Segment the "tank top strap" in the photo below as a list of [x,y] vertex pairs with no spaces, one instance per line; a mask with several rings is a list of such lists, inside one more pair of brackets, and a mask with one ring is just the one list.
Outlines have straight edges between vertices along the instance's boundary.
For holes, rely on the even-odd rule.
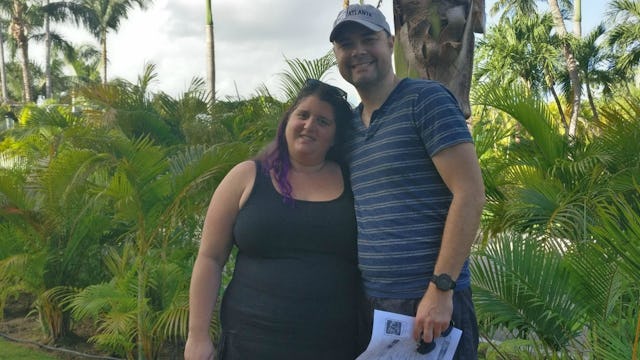
[[276,191],[271,180],[270,174],[264,170],[262,162],[258,160],[254,160],[256,168],[255,180],[254,185],[254,192],[261,189],[264,190],[268,190],[269,192]]

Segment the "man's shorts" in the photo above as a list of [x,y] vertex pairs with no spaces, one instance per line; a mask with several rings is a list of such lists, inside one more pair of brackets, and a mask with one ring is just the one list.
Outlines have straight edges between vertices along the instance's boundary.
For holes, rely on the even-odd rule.
[[[453,310],[452,319],[454,326],[462,331],[462,335],[453,360],[473,360],[478,358],[477,352],[479,341],[478,325],[472,300],[472,293],[470,288],[454,291],[453,299]],[[360,307],[359,322],[359,340],[360,353],[365,350],[370,340],[373,323],[373,313],[374,309],[388,311],[410,316],[415,316],[421,298],[415,299],[397,299],[379,298],[363,296]]]

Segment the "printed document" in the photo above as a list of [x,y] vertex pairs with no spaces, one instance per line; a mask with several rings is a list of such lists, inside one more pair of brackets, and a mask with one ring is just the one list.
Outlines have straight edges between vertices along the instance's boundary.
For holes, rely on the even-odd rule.
[[417,347],[417,343],[412,337],[412,332],[414,321],[414,317],[378,310],[374,310],[374,316],[372,336],[371,340],[365,352],[355,360],[451,360],[454,354],[463,331],[454,327],[446,337],[438,337],[435,341],[436,346],[433,350],[426,354],[421,354],[416,351]]

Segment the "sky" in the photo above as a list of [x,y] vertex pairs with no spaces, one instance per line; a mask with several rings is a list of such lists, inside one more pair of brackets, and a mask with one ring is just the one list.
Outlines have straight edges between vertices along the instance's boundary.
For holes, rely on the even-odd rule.
[[[332,49],[328,36],[337,13],[342,8],[343,0],[212,0],[214,20],[216,62],[216,88],[218,98],[236,97],[247,98],[256,94],[256,90],[263,84],[277,97],[280,93],[278,75],[286,69],[285,59],[313,59],[321,57]],[[156,64],[157,79],[150,91],[162,91],[176,97],[187,90],[194,77],[205,78],[206,66],[205,35],[205,2],[201,0],[156,0],[145,10],[133,10],[121,24],[119,31],[108,36],[109,80],[116,77],[136,82],[146,63]],[[582,0],[583,35],[603,19],[608,0]],[[323,80],[347,90],[351,103],[359,102],[354,90],[334,69]],[[97,41],[84,33],[81,29],[57,28],[75,44],[92,43],[97,46]],[[381,8],[393,30],[392,0],[383,0]],[[486,9],[489,27],[495,20],[488,17],[489,9],[496,0],[486,0]],[[364,0],[370,4],[376,5],[378,0]]]

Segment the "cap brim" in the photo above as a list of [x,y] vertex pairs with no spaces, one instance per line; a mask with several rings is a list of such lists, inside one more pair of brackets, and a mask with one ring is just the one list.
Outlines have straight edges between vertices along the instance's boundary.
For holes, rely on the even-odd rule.
[[361,25],[375,32],[386,30],[380,26],[366,21],[355,19],[351,19],[343,21],[336,26],[334,28],[330,34],[330,42],[333,42],[344,26],[349,23],[356,23]]

